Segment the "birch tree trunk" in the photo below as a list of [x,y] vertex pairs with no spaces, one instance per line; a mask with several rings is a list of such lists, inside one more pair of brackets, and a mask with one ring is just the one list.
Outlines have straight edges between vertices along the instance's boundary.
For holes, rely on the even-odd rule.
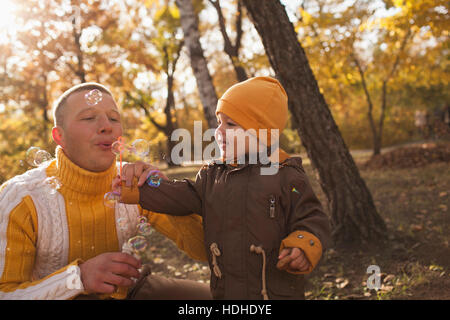
[[218,98],[210,75],[200,42],[200,35],[198,27],[198,18],[196,14],[191,0],[175,0],[180,12],[180,18],[185,40],[185,44],[188,49],[192,69],[196,80],[200,98],[202,103],[205,117],[210,128],[214,128],[217,126],[217,122],[215,114]]
[[262,40],[271,65],[288,94],[290,111],[299,135],[305,147],[313,165],[318,172],[322,188],[328,199],[328,205],[333,231],[333,238],[336,245],[359,245],[379,242],[386,237],[386,227],[384,222],[377,212],[371,194],[362,178],[348,149],[344,142],[325,100],[320,91],[316,80],[309,65],[306,55],[297,38],[294,28],[287,15],[284,7],[279,1],[271,0],[242,0]]

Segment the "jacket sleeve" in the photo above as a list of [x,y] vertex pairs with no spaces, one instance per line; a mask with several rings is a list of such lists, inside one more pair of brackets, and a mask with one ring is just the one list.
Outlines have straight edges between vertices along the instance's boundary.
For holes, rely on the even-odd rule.
[[70,299],[84,292],[78,265],[80,260],[74,261],[68,265],[52,273],[41,279],[34,279],[32,274],[35,263],[35,259],[37,238],[37,222],[36,213],[33,202],[29,196],[23,198],[19,204],[12,208],[8,204],[7,197],[5,197],[4,192],[0,192],[0,299],[10,300],[51,299]]
[[298,272],[298,274],[307,273],[311,272],[319,262],[323,252],[330,243],[330,229],[328,217],[324,212],[321,204],[315,194],[303,169],[299,168],[288,167],[286,170],[287,183],[283,187],[284,200],[289,212],[287,217],[288,235],[282,242],[280,247],[280,251],[286,247],[297,247],[302,249],[312,266],[305,272]]
[[126,203],[138,203],[143,209],[159,213],[177,216],[185,216],[195,213],[201,215],[202,211],[202,186],[206,176],[205,173],[206,169],[202,168],[197,174],[195,182],[187,179],[179,180],[162,180],[159,186],[155,187],[146,183],[142,186],[138,188],[134,187],[130,188],[123,187],[122,191],[121,202]]

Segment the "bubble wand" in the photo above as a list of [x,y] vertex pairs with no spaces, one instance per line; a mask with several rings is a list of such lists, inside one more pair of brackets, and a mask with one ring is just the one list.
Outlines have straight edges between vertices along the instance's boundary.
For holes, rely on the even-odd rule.
[[119,159],[120,163],[119,172],[120,179],[122,179],[122,156],[124,149],[124,138],[121,136],[119,136],[117,142],[118,140],[119,146]]

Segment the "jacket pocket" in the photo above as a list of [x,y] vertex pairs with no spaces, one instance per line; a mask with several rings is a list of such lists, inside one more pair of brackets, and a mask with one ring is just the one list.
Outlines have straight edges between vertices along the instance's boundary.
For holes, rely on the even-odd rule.
[[278,255],[277,252],[273,252],[270,259],[269,269],[268,271],[267,288],[269,296],[269,299],[288,299],[301,300],[305,299],[304,294],[304,284],[305,280],[303,275],[296,275],[280,270],[276,268],[277,259]]
[[225,290],[224,285],[224,276],[221,277],[223,278],[217,278],[211,270],[210,283],[210,288],[213,299],[217,300],[218,299],[223,299],[224,297]]

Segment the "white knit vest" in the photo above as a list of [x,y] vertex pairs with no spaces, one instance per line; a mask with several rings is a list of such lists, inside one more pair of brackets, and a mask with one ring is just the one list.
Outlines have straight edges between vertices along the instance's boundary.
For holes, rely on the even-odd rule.
[[[52,192],[51,187],[44,182],[47,177],[46,172],[47,164],[38,168],[30,170],[23,174],[15,177],[8,181],[6,186],[0,193],[0,278],[3,273],[7,246],[7,230],[10,212],[28,195],[32,198],[37,214],[38,225],[35,264],[33,270],[33,281],[41,279],[68,265],[72,261],[68,261],[69,245],[69,236],[64,198],[59,192]],[[67,272],[61,272],[35,285],[31,285],[24,289],[18,289],[12,292],[0,292],[0,299],[68,299],[82,292],[84,288],[76,289],[67,289],[67,279],[71,274]],[[134,234],[140,212],[137,205],[131,205],[117,204],[115,208],[116,229],[120,248]],[[121,218],[127,220],[126,227],[119,227],[117,221]],[[77,274],[79,277],[79,269]]]

